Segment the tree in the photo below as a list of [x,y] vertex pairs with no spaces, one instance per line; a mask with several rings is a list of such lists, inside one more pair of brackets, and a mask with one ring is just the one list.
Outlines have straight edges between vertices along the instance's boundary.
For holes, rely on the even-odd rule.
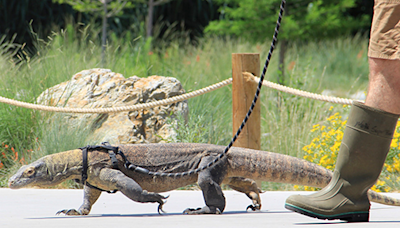
[[204,35],[204,28],[208,25],[210,21],[218,19],[219,15],[218,10],[219,6],[212,0],[171,0],[170,2],[157,6],[154,10],[154,19],[158,21],[154,22],[155,28],[153,32],[154,42],[155,46],[161,45],[162,46],[177,41],[181,45],[186,45],[188,44],[197,45],[199,40],[197,39]]
[[[355,7],[356,0],[332,0],[328,1],[318,0],[295,0],[291,1],[287,1],[285,14],[279,36],[280,49],[280,62],[281,76],[278,76],[278,82],[284,84],[283,70],[285,49],[287,43],[298,41],[306,41],[322,39],[328,39],[348,34],[369,23],[371,18],[367,15],[362,15],[357,19],[348,14],[348,10]],[[266,39],[270,39],[275,26],[281,0],[215,0],[222,5],[220,11],[222,19],[211,22],[205,31],[212,34],[240,36],[255,42],[262,42]]]
[[154,11],[154,7],[170,2],[172,0],[155,0],[157,1],[152,0],[148,0],[148,4],[147,2],[148,7],[148,11],[146,23],[146,37],[148,38],[152,36],[153,36],[153,27]]
[[102,16],[102,34],[101,43],[102,51],[101,58],[103,68],[106,63],[105,55],[105,51],[107,39],[107,19],[112,16],[120,14],[124,8],[134,7],[133,6],[132,0],[73,0],[52,0],[60,4],[66,3],[70,5],[76,10],[80,12],[87,12]]

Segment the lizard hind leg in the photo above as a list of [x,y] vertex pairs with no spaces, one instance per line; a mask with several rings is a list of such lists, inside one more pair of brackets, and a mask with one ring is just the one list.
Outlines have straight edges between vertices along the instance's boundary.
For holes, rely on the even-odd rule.
[[262,192],[258,187],[255,181],[251,179],[242,177],[230,177],[228,180],[227,185],[234,190],[244,193],[252,200],[252,205],[250,205],[245,209],[250,209],[253,211],[257,211],[261,209],[261,199],[259,193],[263,193]]

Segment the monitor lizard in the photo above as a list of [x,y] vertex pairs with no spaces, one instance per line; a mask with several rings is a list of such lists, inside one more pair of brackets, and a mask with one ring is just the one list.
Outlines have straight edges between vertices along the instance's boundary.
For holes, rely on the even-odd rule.
[[[79,209],[67,209],[57,212],[69,215],[87,215],[103,190],[108,191],[120,191],[131,200],[142,203],[151,202],[159,203],[159,212],[166,198],[158,193],[169,191],[192,184],[197,182],[202,191],[206,206],[194,209],[189,208],[184,211],[185,214],[215,214],[222,213],[225,207],[225,198],[220,184],[226,184],[233,189],[246,194],[253,202],[247,207],[258,211],[261,207],[260,195],[261,191],[255,181],[264,181],[285,183],[317,187],[325,187],[333,176],[331,171],[308,161],[290,156],[276,153],[236,147],[232,147],[225,157],[215,165],[198,173],[177,177],[169,177],[153,176],[133,171],[126,167],[124,158],[120,154],[114,155],[114,163],[109,155],[110,151],[103,149],[96,149],[87,151],[87,171],[84,182],[84,200]],[[117,146],[129,162],[133,164],[154,172],[176,173],[195,169],[207,164],[224,151],[224,146],[208,144],[182,143],[162,143],[160,144],[126,144]],[[9,188],[14,189],[36,186],[42,187],[53,186],[70,179],[82,180],[84,166],[82,149],[76,149],[45,156],[30,164],[22,167],[9,179]],[[400,206],[399,200],[369,190],[368,194],[370,201],[390,205]]]

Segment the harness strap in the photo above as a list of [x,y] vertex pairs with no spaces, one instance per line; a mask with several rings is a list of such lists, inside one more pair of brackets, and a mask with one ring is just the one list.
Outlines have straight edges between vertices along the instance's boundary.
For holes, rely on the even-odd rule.
[[112,168],[115,169],[119,169],[118,164],[118,159],[116,158],[116,154],[119,153],[119,149],[120,148],[111,146],[108,142],[102,142],[102,146],[100,147],[103,147],[108,150],[109,155],[112,163]]
[[85,148],[79,148],[82,149],[82,158],[83,162],[82,167],[82,184],[86,184],[87,177],[88,177],[87,173],[88,165],[88,158],[87,160],[88,154],[88,147],[83,147]]
[[93,146],[89,145],[80,149],[82,150],[82,157],[83,161],[82,168],[82,178],[81,183],[91,188],[92,188],[112,194],[113,193],[115,193],[119,190],[108,191],[104,190],[92,185],[88,182],[87,181],[88,176],[87,172],[88,168],[88,150],[105,149],[109,150],[109,155],[111,159],[112,163],[112,168],[117,169],[118,169],[118,161],[116,157],[115,150],[118,151],[118,147],[113,147],[107,143],[105,141],[104,145],[98,146]]
[[88,165],[87,158],[87,154],[89,150],[107,150],[111,160],[113,169],[119,169],[118,164],[118,160],[116,157],[117,154],[121,156],[124,162],[124,167],[129,170],[140,173],[144,174],[148,174],[150,171],[144,168],[135,165],[130,162],[122,151],[119,150],[119,147],[111,146],[108,142],[104,142],[100,145],[89,145],[85,147],[79,148],[82,150],[83,156],[82,183],[90,187],[96,188],[99,189],[96,187],[91,185],[86,181],[87,179],[87,171]]

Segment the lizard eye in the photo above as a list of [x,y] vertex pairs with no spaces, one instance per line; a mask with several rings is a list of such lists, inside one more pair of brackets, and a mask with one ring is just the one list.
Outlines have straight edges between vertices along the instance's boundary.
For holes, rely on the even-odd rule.
[[35,172],[34,167],[31,167],[25,171],[26,176],[28,176],[28,177],[33,175]]

